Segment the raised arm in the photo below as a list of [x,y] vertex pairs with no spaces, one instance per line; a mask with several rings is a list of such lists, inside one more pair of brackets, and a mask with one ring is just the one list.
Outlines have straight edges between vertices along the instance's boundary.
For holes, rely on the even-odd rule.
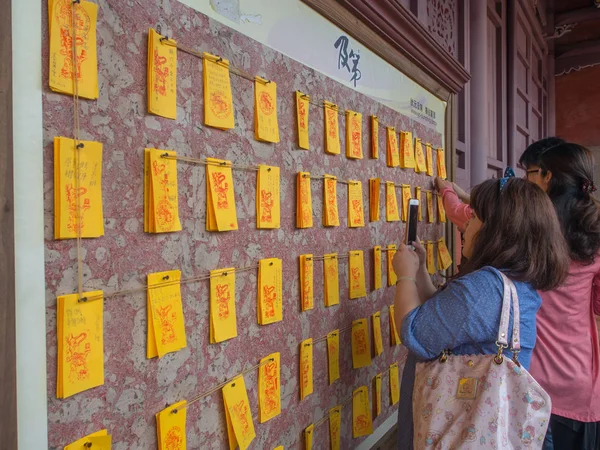
[[[483,269],[454,281],[423,304],[412,308],[405,316],[401,324],[401,337],[404,345],[421,359],[431,359],[437,357],[444,349],[453,348],[468,343],[494,341],[499,321],[502,296],[502,281],[490,270]],[[398,312],[398,304],[394,307]]]

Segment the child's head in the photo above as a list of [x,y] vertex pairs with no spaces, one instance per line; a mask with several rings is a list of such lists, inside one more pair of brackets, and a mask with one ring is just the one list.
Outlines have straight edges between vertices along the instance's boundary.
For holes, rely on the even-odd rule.
[[561,226],[562,231],[567,241],[571,258],[586,263],[591,263],[600,248],[600,213],[597,202],[590,196],[595,189],[594,174],[594,158],[592,153],[586,148],[580,145],[566,142],[556,138],[548,138],[528,146],[520,159],[520,163],[527,171],[528,180],[537,184],[545,190],[554,204]]
[[553,205],[548,197],[538,186],[523,179],[510,178],[502,188],[500,180],[494,179],[483,182],[472,190],[471,200],[474,216],[467,225],[464,237],[464,253],[467,258],[466,272],[471,272],[486,266],[490,266],[507,272],[513,279],[531,283],[535,289],[549,290],[560,284],[566,277],[569,265],[568,252]]

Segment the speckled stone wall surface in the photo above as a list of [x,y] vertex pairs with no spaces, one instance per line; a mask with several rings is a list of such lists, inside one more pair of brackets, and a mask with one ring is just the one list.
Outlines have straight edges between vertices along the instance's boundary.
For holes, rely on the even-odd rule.
[[457,28],[458,24],[457,20],[458,10],[458,0],[427,0],[427,8],[428,28],[430,33],[443,47],[447,51],[456,58],[458,57],[457,48]]
[[[183,277],[203,275],[212,269],[245,266],[271,256],[283,259],[284,295],[283,322],[259,327],[256,318],[256,271],[236,275],[238,338],[219,344],[209,344],[209,282],[182,285],[187,342],[185,349],[158,359],[146,359],[146,295],[138,294],[107,299],[104,306],[105,385],[62,400],[56,399],[56,296],[77,291],[76,240],[53,240],[53,137],[73,135],[73,99],[48,91],[48,43],[44,41],[44,150],[49,446],[55,450],[89,433],[106,427],[113,436],[113,450],[156,448],[155,414],[168,404],[190,398],[243,371],[273,351],[281,352],[282,414],[264,424],[257,423],[257,372],[245,376],[257,434],[252,449],[301,448],[303,428],[318,420],[360,385],[370,385],[374,376],[396,361],[404,362],[406,349],[389,345],[388,305],[393,302],[393,287],[372,291],[372,247],[400,242],[404,232],[403,224],[380,221],[355,230],[347,227],[347,193],[344,185],[337,186],[341,227],[322,227],[322,181],[313,181],[314,229],[295,229],[296,173],[302,171],[362,180],[367,213],[369,177],[430,187],[432,179],[410,171],[385,167],[385,132],[380,128],[380,160],[369,159],[369,115],[378,114],[381,123],[412,132],[439,147],[441,136],[368,98],[172,0],[99,0],[98,45],[100,99],[81,102],[81,138],[103,142],[103,197],[105,236],[83,241],[84,290],[102,289],[107,293],[144,286],[148,273],[180,268]],[[205,231],[205,167],[178,162],[179,206],[183,231],[170,234],[144,234],[143,229],[143,148],[173,149],[180,155],[199,158],[215,157],[253,166],[262,163],[281,166],[282,224],[279,230],[257,230],[255,223],[255,172],[233,171],[240,230],[221,233]],[[234,66],[277,82],[281,143],[274,145],[254,140],[253,85],[248,80],[232,75],[236,129],[224,132],[203,126],[202,60],[181,52],[178,57],[178,119],[174,121],[149,115],[146,109],[147,29],[161,24],[162,31],[188,47],[227,57]],[[316,343],[314,351],[314,393],[300,403],[298,377],[300,340],[318,337],[380,310],[385,353],[373,359],[371,367],[352,370],[349,332],[341,336],[340,355],[341,379],[328,386],[326,344]],[[297,149],[294,90],[307,92],[316,100],[327,99],[364,114],[363,149],[367,158],[356,161],[323,153],[323,110],[310,106],[310,152]],[[365,250],[368,297],[349,301],[347,262],[340,261],[340,306],[323,307],[322,264],[315,264],[315,309],[300,313],[298,255]],[[188,448],[228,449],[222,397],[219,391],[188,408],[187,425]],[[351,404],[342,412],[342,449],[354,448],[362,439],[352,439]],[[383,413],[373,421],[375,428],[398,409],[389,405],[388,376],[383,377]],[[315,430],[315,449],[329,449],[328,425]],[[441,236],[442,225],[422,223],[421,237],[435,240]],[[345,120],[339,119],[344,149]]]

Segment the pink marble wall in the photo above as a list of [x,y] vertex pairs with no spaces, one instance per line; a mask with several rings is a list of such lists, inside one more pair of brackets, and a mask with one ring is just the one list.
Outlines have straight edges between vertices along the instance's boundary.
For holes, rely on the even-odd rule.
[[458,0],[427,0],[427,25],[430,33],[447,51],[455,57],[458,57],[457,50],[457,36],[459,24],[457,20],[458,4]]
[[[348,301],[347,264],[340,262],[341,305],[323,308],[322,266],[315,263],[315,309],[301,314],[299,303],[298,254],[365,250],[368,277],[372,276],[371,247],[400,241],[404,226],[380,221],[359,229],[347,229],[347,197],[344,185],[339,186],[340,228],[321,227],[322,182],[313,181],[314,229],[295,229],[295,181],[298,170],[362,180],[367,201],[368,178],[373,177],[430,187],[431,178],[399,169],[386,168],[385,159],[356,161],[324,154],[322,109],[310,106],[310,152],[296,149],[294,90],[302,90],[317,99],[327,99],[366,115],[377,114],[382,123],[413,131],[418,136],[440,146],[442,137],[368,98],[172,0],[125,1],[99,0],[98,39],[100,99],[81,103],[81,138],[103,142],[103,199],[106,236],[83,242],[83,270],[85,290],[101,289],[107,293],[145,285],[147,273],[180,268],[183,277],[198,276],[216,268],[245,266],[265,257],[282,257],[284,274],[284,321],[264,327],[256,324],[256,272],[237,275],[238,338],[219,344],[209,344],[208,281],[181,286],[188,344],[184,350],[153,360],[146,360],[146,299],[144,293],[105,300],[105,385],[62,400],[56,399],[56,296],[77,291],[76,241],[53,240],[53,162],[52,141],[55,136],[72,136],[72,99],[48,91],[47,68],[44,74],[44,152],[49,443],[53,450],[98,429],[107,428],[113,437],[113,450],[148,449],[156,447],[155,414],[168,404],[200,393],[256,363],[269,352],[281,351],[282,414],[263,425],[255,421],[257,437],[251,448],[301,448],[303,429],[348,396],[357,385],[371,385],[372,378],[395,361],[404,362],[405,348],[389,346],[388,305],[394,300],[391,287],[369,292],[367,298]],[[143,147],[172,149],[185,156],[225,158],[239,164],[267,163],[281,166],[282,225],[280,230],[257,230],[255,226],[255,172],[234,171],[239,231],[224,233],[205,232],[205,168],[179,162],[179,206],[183,231],[170,234],[144,234],[143,229]],[[180,52],[178,66],[178,119],[173,121],[149,115],[146,110],[146,76],[147,28],[158,26],[184,45],[224,56],[235,66],[278,82],[281,143],[275,145],[256,142],[253,130],[253,88],[249,80],[231,76],[237,128],[227,132],[204,127],[201,60]],[[380,310],[385,351],[367,368],[352,370],[349,333],[341,336],[341,379],[329,387],[325,343],[315,344],[315,393],[300,403],[298,384],[298,343],[308,337],[317,338]],[[228,449],[221,393],[217,393],[188,408],[187,433],[189,448]],[[350,404],[342,414],[342,448],[354,448],[361,440],[352,440]],[[398,409],[389,406],[388,377],[383,378],[383,412],[374,422],[375,428]],[[257,418],[257,374],[245,376],[253,415]],[[315,449],[329,448],[328,427],[326,423],[315,431]],[[441,224],[422,226],[421,237],[434,239],[442,234]],[[369,154],[369,126],[364,123],[364,153]],[[385,156],[385,133],[380,132],[380,153]],[[45,40],[43,62],[48,65],[47,44]]]

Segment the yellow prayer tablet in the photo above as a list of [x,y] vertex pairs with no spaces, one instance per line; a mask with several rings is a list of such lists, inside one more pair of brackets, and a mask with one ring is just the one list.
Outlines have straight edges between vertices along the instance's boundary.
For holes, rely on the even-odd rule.
[[304,449],[307,450],[312,450],[313,446],[314,424],[310,424],[309,426],[305,428],[304,433],[304,438],[305,444]]
[[338,106],[330,102],[324,101],[325,141],[325,152],[329,154],[340,154],[340,142],[338,116]]
[[401,340],[399,336],[398,330],[395,319],[395,309],[393,303],[389,308],[390,335],[391,339],[391,345],[393,346],[401,344]]
[[[78,96],[87,99],[98,99],[98,91],[97,36],[96,36],[98,5],[89,1],[83,1],[75,3],[69,0],[49,0],[49,32],[50,36],[49,55],[49,84],[51,91],[74,96],[76,91]],[[73,30],[73,23],[75,23],[75,34]],[[73,47],[74,37],[76,42]],[[75,18],[73,22],[73,11]]]
[[104,235],[104,227],[102,193],[102,157],[103,147],[101,143],[90,141],[79,141],[57,136],[54,140],[54,169],[55,239],[77,238],[79,234],[81,238],[94,238]]
[[339,274],[338,257],[337,253],[324,254],[324,287],[325,293],[324,300],[327,307],[339,304]]
[[428,273],[432,275],[436,273],[435,261],[434,256],[434,245],[432,241],[427,241],[426,246],[426,260]]
[[440,194],[436,194],[438,212],[439,223],[446,223],[446,215],[442,197]]
[[[223,387],[223,394],[226,419],[233,433],[237,445],[243,450],[247,449],[256,436],[245,384],[243,376],[239,376]],[[232,443],[230,435],[230,449]],[[233,448],[237,447],[234,444]]]
[[379,159],[379,121],[377,116],[373,115],[371,118],[371,158],[375,159]]
[[204,97],[204,121],[205,125],[221,129],[231,129],[235,127],[235,122],[229,68],[229,60],[204,52],[203,55],[203,75]]
[[[160,412],[156,414],[156,418],[158,442],[158,446],[159,450],[186,449],[186,410],[187,402],[184,400],[169,406]],[[94,445],[90,448],[94,449]]]
[[[149,341],[153,334],[157,354],[148,357],[156,356],[161,357],[168,353],[179,351],[187,346],[183,309],[180,288],[181,272],[177,270],[148,274],[148,305],[150,313],[148,327],[149,329]],[[153,348],[149,342],[148,349]],[[150,333],[150,327],[154,333]]]
[[84,450],[88,448],[98,449],[103,450],[110,450],[112,442],[112,436],[108,434],[107,430],[104,429],[97,432],[92,433],[64,447],[64,450]]
[[413,144],[412,139],[412,133],[410,132],[402,131],[400,137],[400,166],[403,168],[415,168],[415,160]]
[[357,180],[348,180],[348,226],[352,228],[365,226],[362,189],[362,183]]
[[398,363],[394,363],[390,366],[389,373],[389,379],[390,383],[389,387],[390,391],[390,403],[392,406],[398,403],[400,398],[399,375]]
[[426,146],[426,172],[428,176],[432,176],[434,175],[433,164],[433,153],[432,149],[431,144],[427,143]]
[[210,342],[215,343],[222,342],[237,336],[237,327],[235,297],[235,268],[226,268],[224,269],[214,270],[210,271]]
[[354,111],[348,110],[346,113],[346,154],[347,158],[356,159],[363,159],[362,142],[362,114]]
[[394,271],[392,262],[395,255],[397,249],[397,245],[393,244],[392,245],[388,245],[387,250],[387,274],[388,286],[392,286],[396,285],[397,281],[397,277]]
[[168,40],[159,34],[153,29],[149,29],[148,38],[148,111],[152,114],[172,119],[176,119],[177,107],[177,53],[176,42],[172,39]]
[[433,223],[434,221],[433,206],[432,192],[427,190],[426,194],[427,208],[427,219],[428,223]]
[[313,265],[313,254],[308,254],[306,255],[300,255],[300,279],[301,301],[301,308],[303,312],[314,308]]
[[309,114],[309,106],[310,96],[307,95],[297,90],[295,94],[296,98],[296,106],[298,137],[298,146],[302,149],[309,150],[309,124],[308,120]]
[[300,342],[300,400],[302,400],[313,393],[313,340],[310,338]]
[[386,221],[390,222],[395,221],[399,221],[400,219],[397,200],[394,183],[390,182],[386,182]]
[[275,352],[261,359],[260,363],[258,384],[259,388],[259,422],[263,423],[277,416],[281,413],[281,400],[280,385],[281,381],[280,374],[280,352]]
[[417,186],[416,188],[415,186],[415,198],[419,201],[417,218],[418,217],[419,222],[423,220],[422,213],[422,202],[421,187]]
[[378,357],[383,351],[383,344],[381,331],[381,327],[380,312],[378,311],[372,315],[373,332],[374,338],[374,342],[375,352]]
[[339,329],[337,329],[327,334],[327,345],[328,363],[329,385],[333,384],[336,380],[340,378],[339,365]]
[[329,410],[329,421],[330,443],[330,450],[340,450],[341,446],[341,417],[342,405],[339,405]]
[[153,233],[172,232],[181,230],[178,208],[178,189],[176,152],[157,149],[145,149],[145,173],[146,179],[144,183],[145,189],[144,203],[145,207],[145,231]]
[[312,200],[310,180],[310,173],[306,172],[299,172],[297,176],[297,209],[296,213],[297,219],[297,228],[311,228],[313,225],[313,219]]
[[441,270],[445,270],[449,268],[452,264],[452,258],[449,252],[445,242],[444,238],[440,238],[438,241],[438,266]]
[[423,144],[420,138],[415,138],[415,156],[416,162],[415,171],[418,173],[426,173],[427,169],[425,155],[423,148]]
[[395,128],[391,127],[387,127],[387,167],[398,167],[400,164],[400,156],[399,152],[397,136]]
[[258,286],[258,321],[260,325],[265,325],[281,321],[282,319],[282,260],[277,258],[264,259],[259,261]]
[[402,221],[406,222],[408,218],[409,201],[411,200],[411,186],[409,185],[403,184],[402,187]]
[[374,390],[373,394],[374,398],[373,400],[374,404],[374,416],[376,417],[381,414],[381,391],[382,377],[382,373],[375,375],[373,382],[374,386]]
[[370,405],[368,392],[368,388],[366,386],[362,386],[354,390],[353,397],[353,415],[352,413],[353,421],[353,437],[355,438],[371,434],[373,433],[372,425]]
[[443,148],[438,148],[436,152],[437,154],[437,164],[438,176],[442,178],[442,179],[446,179],[447,177],[446,168],[445,157],[445,153]]
[[369,195],[370,217],[370,222],[379,221],[380,213],[380,178],[370,178],[369,181]]
[[257,228],[262,229],[271,229],[280,228],[280,171],[279,167],[259,165],[257,184]]
[[233,179],[232,175],[231,162],[212,158],[207,158],[206,172],[207,184],[207,231],[229,231],[238,229],[237,216]]
[[374,274],[373,289],[376,290],[382,288],[382,272],[381,267],[382,263],[381,254],[381,246],[375,246],[374,249]]
[[275,82],[257,76],[255,79],[255,139],[262,141],[276,143],[280,141],[277,114],[277,91]]
[[362,251],[349,251],[349,293],[350,299],[355,299],[366,296],[365,276],[364,269],[364,257]]
[[324,177],[324,199],[323,218],[325,226],[339,226],[339,216],[337,198],[337,180],[335,176],[325,174]]
[[57,297],[57,398],[66,398],[78,393],[104,384],[103,312],[103,291],[91,291],[82,293],[81,300],[79,294],[73,294]]
[[352,334],[351,338],[352,346],[352,352],[353,368],[355,369],[372,365],[371,364],[371,347],[370,343],[368,322],[366,318],[353,321],[352,326]]

